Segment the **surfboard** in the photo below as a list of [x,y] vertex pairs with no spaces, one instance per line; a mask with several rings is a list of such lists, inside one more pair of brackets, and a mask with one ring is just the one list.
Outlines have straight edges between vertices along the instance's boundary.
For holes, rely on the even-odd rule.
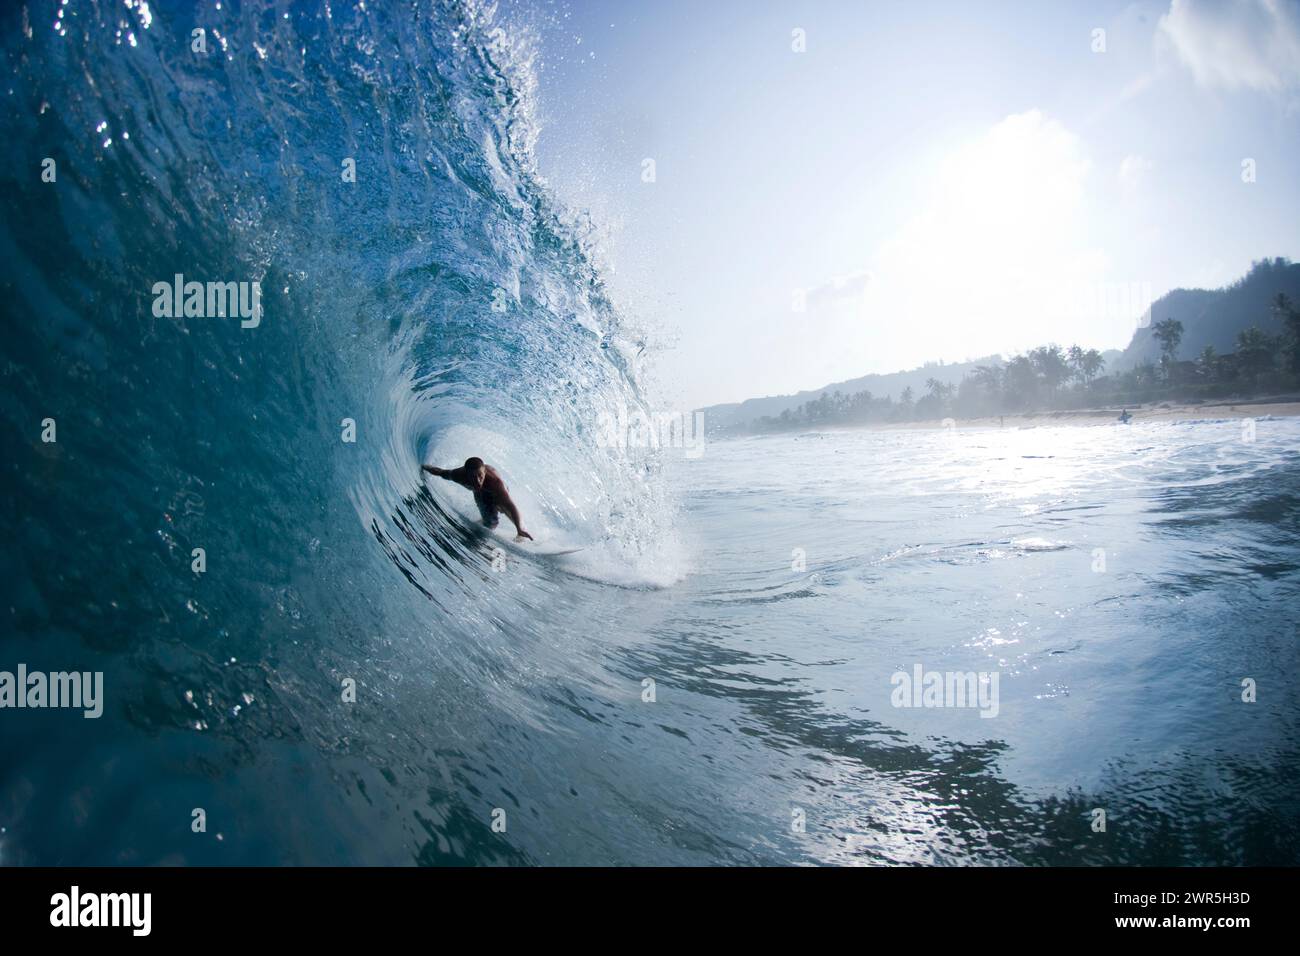
[[507,530],[499,527],[489,532],[489,536],[493,541],[502,543],[511,550],[524,556],[537,557],[555,557],[573,554],[582,551],[583,547],[572,547],[558,542],[521,540],[516,542],[514,530]]
[[512,550],[525,556],[552,557],[564,556],[582,551],[583,547],[569,547],[545,541],[538,542],[528,540],[516,541],[514,533],[510,531],[503,532],[495,528],[490,534],[493,539],[506,545]]

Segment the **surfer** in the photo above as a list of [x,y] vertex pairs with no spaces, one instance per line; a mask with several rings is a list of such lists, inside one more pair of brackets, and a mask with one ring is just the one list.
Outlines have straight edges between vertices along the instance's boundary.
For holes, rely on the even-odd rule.
[[462,466],[452,469],[444,469],[426,464],[421,466],[423,470],[461,485],[472,491],[485,527],[495,528],[499,521],[499,512],[504,512],[514,524],[517,532],[516,540],[533,540],[532,536],[524,529],[518,509],[511,498],[504,482],[496,470],[477,457],[470,457]]
[[1132,417],[1128,412],[1125,407],[1118,418],[1118,422],[1127,424]]

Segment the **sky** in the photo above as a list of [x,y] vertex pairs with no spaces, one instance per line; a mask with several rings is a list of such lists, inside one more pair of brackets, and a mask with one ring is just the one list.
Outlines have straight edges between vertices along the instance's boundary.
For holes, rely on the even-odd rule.
[[1215,288],[1236,279],[1259,257],[1300,258],[1300,0],[1155,0],[1136,3],[894,2],[719,0],[574,0],[542,7],[521,1],[509,12],[536,34],[539,169],[565,206],[590,213],[611,291],[622,313],[650,330],[655,380],[669,403],[680,409],[813,388],[865,374],[1016,352],[1050,342],[1103,349],[1126,346],[1151,299],[1177,287]]

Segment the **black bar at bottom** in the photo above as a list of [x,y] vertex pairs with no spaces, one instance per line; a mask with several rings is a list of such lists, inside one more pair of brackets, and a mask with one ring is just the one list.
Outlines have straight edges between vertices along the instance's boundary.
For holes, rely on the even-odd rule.
[[[488,930],[494,942],[511,933],[534,934],[548,926],[579,934],[585,922],[625,922],[630,930],[652,934],[691,919],[745,936],[791,919],[803,925],[852,926],[857,934],[909,926],[923,934],[956,932],[957,927],[995,929],[1003,939],[1048,929],[1059,939],[1099,936],[1184,940],[1193,935],[1227,943],[1259,930],[1282,930],[1296,870],[1284,869],[543,869],[170,869],[0,868],[0,923],[7,942],[77,933],[80,942],[141,939],[240,944],[281,932],[300,943],[376,942],[376,933],[447,931],[450,925]],[[118,926],[85,926],[85,922],[116,922]]]

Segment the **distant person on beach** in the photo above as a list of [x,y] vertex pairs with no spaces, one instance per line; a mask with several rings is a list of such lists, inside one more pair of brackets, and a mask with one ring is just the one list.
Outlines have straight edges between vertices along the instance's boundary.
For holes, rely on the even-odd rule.
[[533,540],[532,536],[523,528],[521,518],[517,507],[511,498],[504,482],[496,470],[477,457],[470,457],[462,466],[452,469],[443,469],[428,464],[422,465],[422,469],[435,476],[450,480],[471,490],[485,526],[494,529],[499,521],[499,512],[504,512],[517,528],[516,540]]
[[1118,418],[1118,422],[1127,424],[1131,420],[1132,416],[1128,412],[1125,407]]

